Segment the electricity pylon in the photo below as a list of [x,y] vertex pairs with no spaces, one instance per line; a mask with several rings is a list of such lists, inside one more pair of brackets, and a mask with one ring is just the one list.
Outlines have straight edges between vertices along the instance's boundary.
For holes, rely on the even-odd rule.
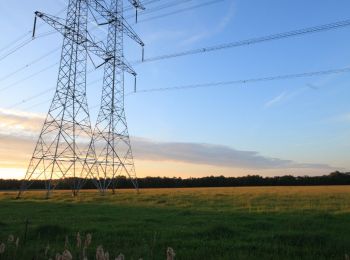
[[[73,195],[76,195],[82,184],[81,179],[85,179],[89,171],[88,160],[94,159],[94,154],[88,154],[88,151],[94,152],[89,148],[89,139],[92,135],[91,125],[86,96],[86,75],[87,43],[80,40],[87,37],[87,23],[88,7],[84,1],[74,0],[69,0],[67,15],[63,31],[64,37],[60,64],[56,91],[43,126],[18,196],[19,198],[23,191],[28,188],[34,180],[44,179],[48,197],[57,184],[53,179],[70,178]],[[37,12],[35,20],[39,17],[44,18],[44,14]],[[35,32],[34,26],[33,37]]]
[[[136,188],[137,184],[129,137],[126,122],[124,110],[124,93],[123,84],[124,72],[128,72],[136,77],[136,73],[128,63],[124,61],[123,48],[123,32],[143,46],[145,46],[129,25],[125,21],[122,14],[122,0],[112,0],[111,9],[108,8],[104,0],[69,0],[66,21],[40,12],[36,12],[33,34],[34,38],[37,18],[39,18],[61,33],[64,37],[56,91],[40,134],[22,185],[19,192],[18,197],[36,180],[44,180],[48,198],[60,179],[67,179],[71,182],[72,195],[76,196],[87,178],[97,178],[96,186],[103,192],[109,187],[111,181],[107,184],[107,178],[114,180],[119,170],[125,170],[132,179]],[[88,52],[92,53],[103,60],[105,67],[103,93],[98,121],[96,125],[94,135],[92,130],[86,95],[86,69]],[[107,47],[99,42],[95,42],[87,31],[88,9],[93,9],[103,17],[108,18],[105,24],[109,24]],[[98,143],[99,155],[96,156],[95,143],[100,137],[105,141],[106,151],[103,144]],[[138,0],[128,0],[137,9],[144,8]],[[105,159],[101,159],[101,154],[106,155]],[[122,148],[125,143],[126,148]]]
[[[92,169],[92,175],[98,180],[98,187],[101,193],[105,193],[110,187],[115,192],[116,177],[123,174],[127,175],[131,180],[137,190],[138,186],[127,124],[124,106],[124,69],[118,65],[118,60],[124,60],[123,45],[123,37],[124,33],[143,47],[145,46],[142,41],[127,23],[123,17],[123,0],[112,0],[109,10],[101,8],[101,1],[95,1],[94,9],[107,21],[103,24],[108,24],[108,31],[106,47],[108,52],[114,57],[107,61],[104,68],[103,86],[102,93],[101,104],[96,124],[94,129],[92,142],[95,146],[96,156],[96,164]],[[131,1],[135,8],[144,8],[139,2]]]

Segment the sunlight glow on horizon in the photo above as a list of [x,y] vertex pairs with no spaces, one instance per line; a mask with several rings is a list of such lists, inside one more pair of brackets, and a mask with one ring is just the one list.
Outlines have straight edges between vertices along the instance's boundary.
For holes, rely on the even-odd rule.
[[[301,176],[308,175],[312,176],[317,175],[326,175],[330,173],[330,171],[319,169],[267,169],[263,170],[255,169],[247,169],[237,168],[221,167],[209,165],[202,165],[170,161],[153,161],[137,160],[135,164],[137,177],[141,178],[146,177],[166,177],[197,178],[209,176],[220,176],[222,175],[226,177],[238,177],[250,175],[273,176],[291,175],[296,176]],[[17,167],[13,168],[8,167],[2,169],[0,164],[0,179],[23,179],[26,172],[26,168]]]
[[26,169],[24,168],[0,168],[0,179],[23,179],[25,175]]

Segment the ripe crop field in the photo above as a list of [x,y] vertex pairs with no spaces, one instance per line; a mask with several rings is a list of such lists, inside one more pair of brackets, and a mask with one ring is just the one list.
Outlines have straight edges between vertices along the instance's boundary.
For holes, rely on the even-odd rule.
[[[45,200],[42,192],[28,192],[22,200],[14,200],[15,192],[0,192],[0,241],[6,241],[9,233],[20,237],[20,248],[16,254],[18,259],[32,259],[34,254],[39,259],[46,259],[42,256],[46,246],[50,244],[49,255],[63,250],[66,235],[69,239],[68,247],[73,252],[76,245],[76,232],[83,236],[88,233],[92,234],[91,256],[98,245],[102,244],[113,256],[122,252],[128,259],[166,259],[166,249],[169,245],[175,250],[177,259],[345,259],[345,255],[350,253],[350,186],[324,186],[320,187],[254,187],[220,188],[166,189],[153,189],[141,190],[139,194],[131,190],[120,190],[114,195],[101,196],[94,191],[83,191],[78,198],[72,198],[69,191],[56,191],[51,199]],[[26,242],[24,246],[25,220],[29,220]]]

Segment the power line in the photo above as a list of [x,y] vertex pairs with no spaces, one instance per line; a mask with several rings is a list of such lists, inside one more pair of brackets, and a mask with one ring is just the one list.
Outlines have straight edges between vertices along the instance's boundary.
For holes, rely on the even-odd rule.
[[[159,6],[155,7],[156,8],[147,9],[144,11],[142,10],[138,11],[138,16],[146,15],[147,14],[158,11],[163,9],[168,8],[181,4],[192,1],[194,0],[176,0],[176,1]],[[161,1],[162,0],[149,0],[151,1],[145,1],[141,3],[144,5],[149,4]],[[134,9],[134,6],[130,6],[123,8],[123,11],[130,11]],[[128,16],[124,16],[125,19],[128,19],[136,17],[134,16],[136,15],[132,14]],[[97,25],[99,23],[97,18],[95,16],[94,19],[96,22]],[[92,12],[90,13],[94,16]],[[95,22],[92,23],[95,24]]]
[[[142,3],[145,7],[145,5],[153,4],[153,3],[161,1],[162,0],[150,0],[148,1],[142,1]],[[129,11],[134,9],[134,6],[130,6],[126,7],[122,10],[125,12],[125,11]]]
[[40,58],[35,59],[27,64],[16,70],[11,72],[10,73],[6,75],[1,78],[0,77],[0,82],[1,82],[11,77],[24,70],[28,68],[32,65],[37,63],[47,57],[58,51],[61,48],[59,47],[50,51],[42,56],[38,57]]
[[46,100],[46,101],[38,103],[35,104],[25,108],[23,110],[27,111],[36,107],[41,106],[43,105],[51,102],[51,100]]
[[32,42],[32,39],[28,39],[24,41],[19,44],[6,53],[4,55],[0,56],[0,61],[1,61],[9,56],[19,50],[27,45]]
[[[41,92],[26,99],[13,105],[6,108],[7,109],[12,109],[26,103],[39,97],[44,95],[52,90],[53,90],[57,87],[54,87],[42,92]],[[23,109],[25,111],[29,111],[29,110],[34,108],[51,102],[51,100],[45,100],[45,101],[37,103],[34,103],[36,104],[30,106]],[[13,122],[15,123],[7,124],[6,127],[10,127],[15,125],[19,123],[17,122]],[[90,110],[96,108],[100,106],[100,104],[98,104],[91,107],[90,106]],[[97,83],[100,80],[98,80],[88,83],[89,85]],[[4,137],[0,137],[0,139],[2,138]]]
[[59,64],[59,62],[55,62],[55,63],[48,66],[42,69],[41,70],[29,75],[29,76],[26,77],[11,84],[5,87],[0,89],[0,92],[4,91],[21,83],[42,73],[54,67]]
[[[173,58],[177,57],[197,54],[221,50],[231,48],[254,44],[287,38],[308,34],[315,33],[332,30],[346,27],[350,25],[350,19],[345,20],[327,24],[311,27],[296,30],[265,36],[244,40],[222,44],[206,47],[195,49],[185,51],[176,53],[162,55],[149,58],[145,58],[143,62],[150,62],[160,60]],[[140,63],[143,61],[138,61],[135,63]]]
[[[54,49],[42,56],[36,59],[24,66],[8,74],[2,78],[0,78],[0,82],[11,77],[12,76],[20,72],[25,69],[29,68],[32,65],[38,62],[48,56],[52,54],[61,49],[61,47],[59,47]],[[54,66],[58,64],[58,62],[56,63],[45,67],[39,71],[35,73],[31,74],[31,75],[12,84],[1,89],[0,88],[0,92],[19,84],[20,83],[31,78],[40,74],[46,71]],[[89,73],[95,70],[96,69],[90,69],[90,70],[86,72]]]
[[4,47],[0,50],[0,53],[11,47],[15,44],[28,36],[30,36],[32,33],[33,32],[29,31],[28,32],[23,35],[22,35],[11,42],[9,43]]
[[[264,77],[239,80],[226,81],[205,83],[187,85],[170,87],[162,88],[158,88],[138,90],[136,93],[132,92],[127,94],[127,96],[134,94],[145,93],[166,91],[181,90],[189,89],[210,87],[219,86],[223,86],[239,84],[244,84],[261,82],[270,81],[291,79],[298,78],[312,77],[317,76],[321,76],[335,74],[350,73],[350,67],[344,67],[346,68],[325,70],[311,72],[307,72],[294,74],[287,74],[275,76]],[[56,88],[54,87],[49,89],[42,92],[38,93],[15,104],[6,108],[10,109],[22,104],[26,103],[43,95]],[[95,80],[88,83],[87,86],[92,85],[100,81],[99,80]],[[91,71],[87,72],[91,74]]]
[[18,106],[28,102],[39,97],[44,95],[48,93],[54,89],[56,88],[54,87],[52,88],[50,88],[44,91],[38,93],[23,100],[8,107],[5,109],[12,109]]
[[[219,50],[227,48],[239,47],[240,46],[254,44],[267,41],[280,39],[285,38],[312,33],[335,29],[345,27],[350,25],[350,20],[346,20],[337,22],[323,25],[296,30],[257,38],[224,44],[202,48],[181,52],[177,53],[169,54],[148,58],[145,59],[145,62],[147,62],[178,57],[188,55]],[[244,81],[232,82],[206,83],[207,84],[194,85],[175,87],[170,88],[171,89],[201,87],[208,85],[210,86],[219,85],[224,85],[242,83],[246,83],[247,80]],[[40,71],[33,74],[28,77],[14,83],[4,88],[0,89],[2,91],[18,84],[43,72],[57,64],[56,63],[45,68]],[[155,89],[140,91],[138,92],[144,92],[159,91],[168,90],[169,88],[162,89]],[[47,54],[34,61],[34,63],[44,58],[45,56],[50,54],[51,52]],[[0,80],[3,80],[11,75],[9,74]],[[23,70],[27,65],[19,69],[18,71]],[[45,36],[49,33],[44,33]],[[16,71],[11,73],[12,74],[16,73]],[[331,74],[336,73],[332,71]],[[261,82],[261,79],[257,80]],[[248,80],[250,82],[253,80]],[[51,51],[54,52],[55,50]]]
[[[289,74],[274,76],[255,78],[240,80],[225,81],[217,82],[206,83],[178,86],[162,88],[158,88],[139,90],[136,93],[160,92],[162,91],[183,90],[188,89],[201,88],[219,86],[223,86],[239,84],[244,84],[260,82],[280,80],[309,77],[329,75],[332,74],[350,73],[350,67],[346,67],[346,68],[326,70],[310,72],[299,73],[295,74]],[[129,93],[129,94],[135,94],[133,93]]]
[[[31,38],[27,40],[14,47],[14,48],[7,53],[2,56],[0,56],[0,61],[1,61],[24,47],[34,40],[35,39]],[[181,2],[172,2],[154,9],[150,9],[149,12],[152,12],[169,7],[180,4],[183,4],[184,2],[193,1],[191,0],[185,0]],[[0,79],[0,81],[1,81],[10,77],[25,69],[29,67],[36,62],[32,62],[34,63],[28,64],[7,75]],[[46,36],[51,34],[55,32],[56,31],[48,31],[50,32],[43,33],[37,36],[36,38],[38,38]],[[148,4],[160,1],[161,0],[149,0],[151,1],[144,2],[144,4]],[[208,3],[214,3],[219,2],[225,0],[215,0]],[[207,3],[203,3],[205,4],[198,5],[198,7],[203,6],[209,4]],[[193,7],[189,8],[185,8],[188,10],[193,9]],[[64,11],[66,8],[65,9],[58,12],[58,14]],[[168,15],[166,14],[161,16],[164,17]],[[32,32],[30,32],[27,34],[23,36],[26,36]],[[181,9],[184,11],[185,9]]]
[[[24,104],[39,97],[43,96],[48,93],[55,89],[56,89],[56,87],[52,87],[44,91],[38,93],[22,100],[22,101],[16,103],[5,108],[8,109],[12,109]],[[41,105],[39,104],[44,104],[51,101],[52,100],[46,100],[46,101],[36,104],[28,108],[25,109],[28,110],[32,108]],[[93,85],[100,81],[99,79],[87,83],[87,86]],[[87,71],[87,74],[91,73],[93,71],[89,70],[91,71]]]
[[[61,49],[61,46],[58,47],[52,50],[40,57],[36,59],[35,59],[22,67],[0,78],[0,82],[9,78],[24,70],[28,68],[32,65],[40,61],[54,53]],[[43,33],[38,35],[36,38],[40,38],[54,33],[56,31],[48,31],[50,32]],[[13,53],[18,50],[18,49],[8,54],[9,55]],[[30,39],[30,43],[32,40],[34,39]],[[92,30],[93,30],[97,28],[93,28]],[[1,57],[0,60],[1,62]]]
[[[0,77],[0,82],[20,72],[41,60],[51,54],[51,51],[50,54],[45,55],[42,57],[38,59],[33,61],[26,65],[16,70],[1,78]],[[34,40],[35,39],[31,38],[27,40],[16,46],[11,50],[9,52],[2,56],[0,56],[0,61],[11,55],[30,43],[30,42]],[[185,0],[181,2],[175,1],[177,2],[172,2],[154,9],[150,9],[149,12],[152,12],[157,11],[164,8],[173,6],[179,4],[181,4],[185,2],[191,1],[193,0]],[[43,37],[51,34],[55,32],[56,31],[51,31],[37,35],[36,39],[37,38]],[[161,0],[151,0],[149,1],[145,1],[144,4],[149,4],[154,3],[159,1]],[[27,34],[23,36],[31,35],[31,31],[29,31],[28,34]],[[53,50],[52,53],[60,49],[61,48],[56,48],[58,49]],[[62,12],[65,10],[61,10],[58,14]],[[97,28],[99,26],[96,26],[93,30]],[[16,40],[16,42],[22,38],[24,37],[21,37],[20,39]],[[1,89],[0,89],[1,92],[3,90]]]
[[6,53],[1,56],[0,57],[0,61],[4,60],[6,58],[12,54],[18,51],[29,44],[30,43],[34,40],[38,38],[41,38],[52,34],[56,32],[54,31],[50,31],[40,34],[34,38],[31,38],[26,40],[22,42],[16,46],[14,47]]
[[224,0],[215,0],[206,2],[200,4],[185,8],[180,9],[175,11],[160,15],[156,16],[154,16],[140,20],[139,22],[145,22],[161,18],[177,14],[192,10],[203,7],[207,6],[221,2],[226,1]]
[[[225,81],[195,84],[179,86],[170,87],[162,88],[158,88],[138,90],[136,94],[140,93],[159,92],[164,91],[181,90],[197,88],[201,88],[217,86],[223,86],[239,84],[244,84],[260,82],[268,81],[283,80],[289,79],[309,77],[320,76],[335,74],[350,73],[350,67],[344,67],[346,68],[336,69],[324,70],[311,72],[307,72],[294,74],[287,74],[275,76],[255,78],[240,80]],[[36,98],[45,94],[55,88],[51,88],[47,90],[34,95],[26,99],[7,108],[13,108]],[[92,85],[100,81],[98,80],[94,80],[86,84],[88,85]],[[136,93],[132,92],[127,94],[128,96]],[[91,74],[91,71],[87,72]]]
[[[32,35],[32,30],[31,30],[29,31],[28,31],[22,35],[6,45],[0,49],[0,53],[11,47],[15,44],[23,39],[27,38],[27,37]],[[58,15],[65,11],[67,9],[65,6],[64,8],[59,11],[54,15]],[[43,25],[38,25],[38,27],[39,27]]]
[[[50,65],[46,67],[45,67],[39,71],[36,72],[20,80],[5,87],[1,89],[0,88],[0,92],[3,91],[4,91],[12,87],[16,86],[25,81],[38,75],[42,73],[59,64],[59,62],[57,62],[55,63]],[[56,50],[55,49],[34,61],[35,62],[53,53],[58,50]],[[27,66],[24,66],[18,70],[11,73],[11,74],[15,74],[20,70],[27,68]],[[89,74],[96,70],[95,69],[91,69],[87,71],[87,74]],[[93,84],[96,82],[94,81],[89,83],[87,84]],[[8,76],[13,76],[9,74]],[[2,80],[4,79],[0,79],[0,81]]]
[[[152,4],[156,2],[162,1],[164,0],[149,0],[147,1],[142,1],[143,6],[144,5],[147,5]],[[129,7],[132,8],[134,7]]]
[[[32,35],[32,31],[28,31],[28,32],[8,44],[0,50],[0,53],[11,47],[13,47],[12,49],[5,54],[4,53],[1,57],[0,55],[0,61],[1,61],[24,47],[30,43],[36,38],[44,37],[53,33],[56,31],[52,31],[38,35],[34,38],[30,38],[23,41],[16,46],[14,47],[13,46],[14,44],[27,37]],[[176,2],[172,3],[171,3],[166,6],[165,5],[158,8],[148,10],[147,13],[157,11],[160,9],[164,9],[164,8],[173,6],[181,3]],[[160,1],[161,0],[152,0],[148,1],[145,1],[144,4],[149,4]],[[55,16],[59,15],[60,14],[68,8],[63,8],[63,9],[56,13]],[[193,1],[191,0],[183,0],[182,3],[190,1]],[[124,8],[124,10],[130,9],[134,7],[127,7],[129,8]],[[38,28],[43,25],[38,25],[37,28]]]
[[[139,14],[139,16],[147,15],[148,14],[159,11],[179,5],[193,1],[194,0],[175,0],[175,1],[161,5],[151,9],[147,9]],[[134,17],[134,15],[130,15],[130,16],[125,17],[125,19],[129,19]]]

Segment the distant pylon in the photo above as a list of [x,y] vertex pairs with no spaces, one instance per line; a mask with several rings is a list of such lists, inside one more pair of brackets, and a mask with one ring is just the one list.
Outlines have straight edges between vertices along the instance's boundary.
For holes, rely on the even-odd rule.
[[115,192],[116,181],[116,177],[123,174],[127,175],[131,180],[135,188],[138,189],[138,184],[135,169],[132,151],[124,107],[124,69],[118,65],[118,60],[124,60],[123,47],[123,33],[128,28],[128,35],[143,46],[142,42],[132,30],[131,32],[123,17],[123,0],[112,0],[108,19],[109,20],[107,42],[107,51],[113,54],[114,58],[110,59],[105,65],[104,70],[103,84],[101,104],[96,124],[94,129],[92,142],[95,146],[96,156],[96,164],[92,171],[93,176],[98,180],[98,188],[103,194],[110,188]]
[[[70,181],[73,195],[76,196],[84,181],[87,178],[90,171],[90,165],[95,159],[94,150],[89,148],[91,145],[92,131],[86,95],[86,74],[87,52],[87,41],[81,40],[87,37],[87,23],[88,7],[86,1],[78,0],[69,0],[66,20],[65,25],[57,23],[60,27],[61,32],[64,36],[61,58],[56,91],[40,134],[23,182],[18,195],[19,198],[23,191],[27,189],[34,180],[45,180],[45,186],[48,197],[57,184],[57,180],[64,178]],[[42,13],[36,12],[37,17],[45,17]],[[55,25],[54,20],[50,18],[49,25]]]

